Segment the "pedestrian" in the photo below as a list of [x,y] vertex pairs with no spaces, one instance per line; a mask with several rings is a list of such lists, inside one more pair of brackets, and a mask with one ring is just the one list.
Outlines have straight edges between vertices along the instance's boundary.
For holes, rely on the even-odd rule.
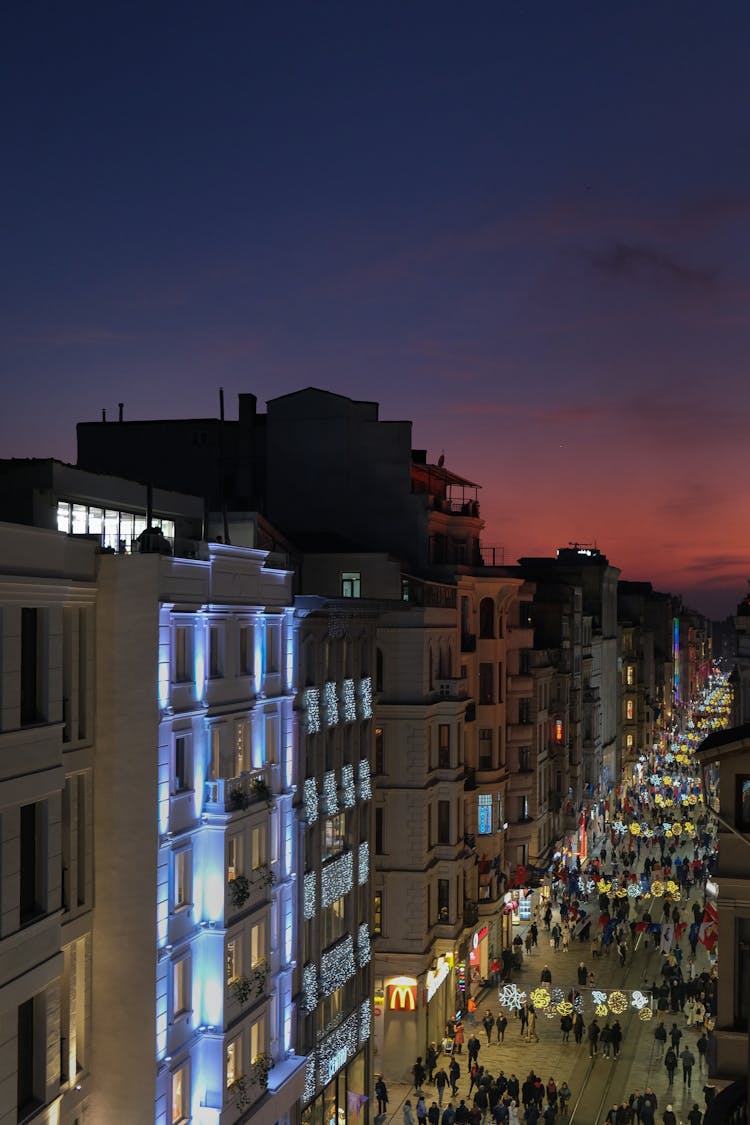
[[536,1031],[536,1011],[531,1007],[528,1012],[527,1027],[527,1033],[526,1037],[529,1042],[533,1039],[535,1042],[539,1042],[539,1037]]
[[657,1061],[663,1058],[667,1035],[663,1021],[660,1021],[654,1032],[654,1038],[656,1042],[657,1050]]
[[683,1081],[690,1089],[691,1083],[692,1070],[695,1063],[695,1057],[691,1050],[686,1046],[679,1055],[683,1066]]
[[456,1125],[466,1125],[469,1119],[469,1110],[465,1103],[465,1099],[461,1099],[459,1104],[455,1110],[455,1117]]
[[449,1102],[441,1117],[441,1125],[455,1125],[455,1111],[453,1105]]
[[540,978],[540,983],[542,984],[551,985],[552,981],[552,975],[549,967],[546,963],[541,971]]
[[564,1014],[560,1020],[560,1025],[562,1036],[562,1042],[566,1043],[569,1042],[569,1035],[573,1025],[573,1021],[570,1014]]
[[482,1021],[486,1032],[488,1045],[491,1043],[491,1036],[495,1021],[488,1008]]
[[558,1100],[558,1092],[556,1084],[553,1077],[551,1075],[546,1086],[546,1095],[548,1102],[556,1108]]
[[616,1020],[612,1026],[612,1045],[613,1055],[615,1059],[619,1059],[622,1039],[622,1029],[618,1020]]
[[497,1041],[504,1044],[504,1037],[507,1026],[507,1019],[504,1014],[501,1012],[497,1015],[495,1023],[496,1025]]
[[415,1118],[411,1102],[408,1098],[403,1105],[403,1125],[415,1125]]
[[480,1084],[474,1097],[474,1107],[480,1112],[482,1125],[485,1125],[487,1117],[489,1105],[489,1099],[486,1089]]
[[581,961],[578,967],[577,974],[578,984],[584,986],[587,984],[588,978],[588,972],[583,961]]
[[613,1106],[609,1111],[605,1119],[606,1125],[618,1125],[619,1111],[619,1104],[615,1102]]
[[470,1069],[470,1079],[469,1094],[471,1095],[473,1088],[479,1085],[479,1081],[483,1069],[475,1062]]
[[465,1033],[462,1022],[455,1025],[454,1034],[454,1046],[455,1050],[458,1054],[462,1054],[463,1047],[465,1039]]
[[378,1076],[375,1086],[375,1093],[378,1105],[378,1115],[382,1115],[386,1113],[389,1100],[387,1086],[382,1076]]
[[569,1108],[568,1104],[572,1096],[572,1092],[566,1081],[563,1081],[558,1092],[558,1100],[561,1116],[566,1117],[568,1116]]
[[524,943],[527,955],[528,957],[531,953],[531,951],[533,944],[533,940],[530,928],[526,933],[524,939]]
[[538,928],[535,922],[531,922],[530,931],[532,938],[533,947],[536,948],[538,944]]
[[412,1068],[412,1072],[415,1091],[419,1091],[425,1081],[426,1073],[422,1060],[422,1056],[418,1056]]
[[580,1046],[582,1042],[583,1034],[585,1027],[584,1021],[580,1012],[576,1012],[573,1018],[573,1025],[574,1037],[576,1044]]
[[600,1037],[603,1057],[609,1059],[611,1055],[612,1033],[609,1022],[607,1021],[601,1031]]
[[428,1121],[429,1125],[439,1125],[440,1119],[440,1110],[437,1103],[433,1100],[428,1110]]
[[692,1108],[688,1115],[688,1119],[689,1125],[702,1125],[703,1117],[704,1116],[697,1103],[694,1103]]
[[675,1072],[677,1067],[677,1054],[671,1046],[667,1051],[664,1058],[664,1063],[668,1076],[668,1083],[670,1087],[673,1085]]
[[595,1018],[590,1025],[588,1033],[589,1049],[589,1053],[590,1059],[598,1055],[598,1045],[600,1034],[600,1029]]
[[[438,1099],[438,1106],[442,1107],[445,1090],[449,1080],[448,1076],[444,1068],[440,1067],[435,1074],[434,1078]],[[450,1065],[452,1073],[454,1066],[459,1066],[453,1059]],[[457,1089],[455,1082],[452,1082],[452,1089],[454,1096]]]
[[679,1046],[682,1035],[682,1031],[678,1028],[677,1024],[673,1022],[673,1024],[669,1034],[670,1035],[671,1044],[676,1053],[679,1049]]
[[561,930],[562,950],[567,953],[569,949],[570,937],[570,926],[567,921],[563,925]]
[[425,1060],[425,1064],[427,1071],[427,1080],[430,1084],[434,1082],[434,1073],[438,1057],[437,1046],[435,1042],[432,1042],[428,1048]]
[[549,933],[552,916],[552,908],[550,903],[548,902],[545,909],[544,914],[544,922],[545,928]]
[[478,1060],[478,1055],[481,1048],[480,1040],[473,1033],[467,1041],[467,1048],[469,1063],[470,1066],[472,1061],[477,1062]]
[[418,1125],[426,1125],[428,1114],[427,1106],[423,1095],[420,1095],[417,1101],[416,1108],[416,1116]]
[[677,1118],[674,1112],[671,1104],[667,1104],[666,1108],[663,1115],[663,1119],[664,1125],[677,1125]]
[[519,1010],[520,1030],[521,1037],[525,1037],[529,1011],[527,1004],[525,1002]]

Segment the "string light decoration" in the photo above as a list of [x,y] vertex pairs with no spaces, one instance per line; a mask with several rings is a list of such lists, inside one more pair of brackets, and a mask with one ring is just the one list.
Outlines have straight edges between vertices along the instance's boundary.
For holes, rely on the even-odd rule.
[[634,990],[631,996],[631,1004],[633,1008],[639,1011],[650,1003],[648,999],[640,990]]
[[309,826],[317,821],[319,812],[319,800],[316,782],[314,778],[308,778],[304,780],[303,795],[303,799],[305,820]]
[[349,764],[345,764],[342,769],[341,802],[343,808],[351,808],[355,806],[356,802],[356,794],[353,765]]
[[365,677],[360,680],[359,687],[360,718],[363,720],[369,720],[372,716],[372,682],[370,677]]
[[335,772],[333,771],[328,771],[324,774],[323,783],[323,787],[322,800],[326,816],[331,817],[335,816],[339,812]]
[[354,974],[356,970],[354,951],[354,945],[351,935],[347,935],[342,940],[324,952],[321,958],[320,987],[322,995],[326,997],[331,995],[346,983]]
[[320,693],[318,688],[311,687],[306,689],[303,696],[305,715],[305,728],[307,733],[311,734],[319,732],[321,728],[320,715]]
[[535,1008],[546,1009],[550,1007],[551,997],[549,991],[543,987],[538,987],[531,992],[530,997],[531,1001]]
[[353,679],[345,679],[343,682],[343,711],[344,723],[349,724],[355,722],[357,717],[355,687]]
[[652,1011],[650,1007],[642,1007],[639,1012],[639,1019],[645,1022],[651,1020],[653,1015]]
[[308,872],[304,874],[303,887],[303,912],[305,920],[310,920],[315,916],[316,910],[316,876],[315,872]]
[[359,844],[358,859],[358,866],[357,881],[360,886],[365,884],[369,876],[369,841],[364,841]]
[[568,1015],[572,1014],[573,1010],[573,1006],[568,1000],[563,1000],[557,1004],[557,1011],[561,1016]]
[[361,923],[358,928],[357,937],[357,961],[360,968],[368,964],[371,959],[371,947],[369,931],[366,923]]
[[326,719],[326,723],[329,728],[337,725],[339,718],[339,709],[337,689],[334,681],[327,681],[324,686],[323,691],[322,705],[325,711]]
[[520,1009],[527,999],[527,995],[525,991],[520,991],[515,984],[510,983],[503,986],[498,992],[498,996],[501,1006],[508,1007],[512,1009]]
[[608,1015],[608,1009],[606,1004],[600,1004],[595,1006],[595,1013],[597,1017],[603,1018]]
[[370,800],[372,796],[371,773],[369,760],[365,758],[359,760],[358,769],[358,778],[359,796],[361,801]]
[[575,1011],[579,1014],[583,1015],[584,1007],[583,998],[581,994],[574,995],[573,1007]]
[[318,1049],[317,1058],[318,1084],[324,1087],[357,1051],[359,1046],[359,1033],[360,1013],[358,1009],[348,1017],[334,1032],[323,1040]]
[[318,1002],[318,982],[316,969],[315,965],[311,963],[306,963],[303,969],[302,990],[302,1007],[308,1014],[316,1009]]
[[551,989],[550,999],[553,1006],[556,1006],[563,1002],[565,998],[563,990],[558,987]]
[[616,1015],[624,1013],[628,1006],[628,999],[625,993],[620,990],[612,990],[609,995],[609,1009]]
[[360,1044],[364,1043],[370,1038],[372,1022],[372,1008],[369,999],[365,999],[360,1005],[360,1016],[359,1039]]
[[316,1054],[311,1054],[306,1061],[305,1070],[305,1081],[303,1095],[303,1101],[308,1102],[314,1097],[316,1089],[315,1072],[316,1074]]
[[327,908],[344,895],[350,892],[353,886],[353,853],[349,850],[334,860],[328,862],[323,866],[321,876],[321,904],[323,908]]

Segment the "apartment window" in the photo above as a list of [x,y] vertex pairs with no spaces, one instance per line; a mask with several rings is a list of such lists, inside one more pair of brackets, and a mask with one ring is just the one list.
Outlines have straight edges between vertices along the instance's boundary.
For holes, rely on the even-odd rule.
[[187,1013],[190,1007],[190,973],[189,958],[186,956],[173,963],[172,970],[172,1005],[173,1019]]
[[492,770],[493,732],[491,728],[479,729],[479,742],[478,749],[479,757],[478,764],[480,770]]
[[250,1057],[251,1061],[265,1054],[266,1042],[265,1027],[262,1020],[257,1020],[251,1026],[251,1034]]
[[373,933],[378,936],[382,935],[383,909],[383,897],[382,892],[376,892],[374,896],[373,923]]
[[519,674],[524,675],[528,675],[531,667],[530,649],[523,649],[519,651]]
[[518,866],[526,866],[528,859],[528,844],[523,844],[521,845],[517,845],[516,850],[516,861]]
[[737,775],[736,780],[736,812],[735,816],[737,828],[743,831],[750,831],[750,775]]
[[524,820],[529,818],[529,800],[528,796],[521,796],[519,799],[519,819]]
[[250,626],[242,624],[239,628],[239,675],[244,676],[250,675],[254,672],[253,665],[253,656],[252,631]]
[[254,827],[251,834],[251,868],[254,872],[266,862],[266,831],[264,828]]
[[497,727],[498,741],[498,764],[501,768],[505,763],[504,734],[504,731],[502,726]]
[[634,685],[634,665],[628,665],[626,669],[626,682],[629,687]]
[[451,840],[450,817],[450,801],[444,800],[439,800],[437,804],[437,842],[440,844],[450,844]]
[[190,739],[186,736],[176,736],[174,743],[174,754],[173,785],[172,790],[174,794],[192,789],[192,779],[190,745]]
[[344,935],[346,931],[345,916],[345,897],[342,896],[331,904],[332,905],[322,911],[322,933],[321,942],[324,949]]
[[748,1016],[750,1012],[750,917],[735,918],[735,978],[734,1001],[734,1030],[746,1032],[748,1028]]
[[230,882],[242,873],[243,868],[242,855],[242,839],[240,835],[233,835],[228,838],[226,845],[227,867],[227,881]]
[[564,727],[563,720],[558,718],[554,722],[554,741],[560,745],[564,740]]
[[29,924],[44,913],[42,902],[42,865],[44,857],[43,838],[44,819],[42,802],[21,806],[20,811],[20,923],[22,927]]
[[187,907],[192,901],[191,857],[189,849],[184,849],[174,854],[174,904],[175,910]]
[[519,701],[519,724],[526,725],[530,724],[532,720],[532,702],[531,698],[521,698]]
[[21,664],[20,687],[20,723],[24,725],[36,723],[39,718],[39,677],[38,612],[36,608],[22,607],[21,612]]
[[493,799],[491,794],[479,794],[477,798],[477,815],[478,835],[491,834],[493,831]]
[[529,771],[531,767],[531,752],[529,747],[521,747],[519,750],[519,771],[524,772]]
[[634,736],[631,734],[626,734],[626,747],[629,751],[633,750],[634,746]]
[[171,1125],[178,1125],[189,1120],[190,1115],[189,1108],[190,1099],[189,1080],[189,1064],[185,1064],[172,1074],[171,1093]]
[[484,598],[480,603],[479,619],[480,633],[480,638],[494,638],[494,602],[492,598]]
[[236,935],[228,939],[226,947],[226,978],[227,984],[231,984],[241,976],[242,969],[241,946],[241,935]]
[[375,753],[375,774],[378,776],[385,774],[384,763],[384,732],[382,727],[377,726],[374,731]]
[[213,725],[210,729],[209,770],[209,780],[216,780],[220,779],[222,775],[221,758],[221,728]]
[[343,852],[346,841],[346,818],[343,812],[333,817],[326,819],[323,826],[322,855],[323,860],[339,855]]
[[249,721],[243,720],[235,723],[235,737],[233,771],[233,776],[238,777],[245,770],[249,768],[250,762],[251,734],[251,727]]
[[626,718],[629,720],[633,720],[634,716],[634,702],[631,698],[626,701]]
[[174,682],[179,683],[187,682],[191,679],[190,658],[190,629],[186,626],[176,626],[174,632]]
[[17,1013],[17,1112],[19,1121],[29,1114],[41,1100],[35,1096],[34,1081],[35,1065],[37,1061],[35,1049],[35,1028],[34,997],[18,1006]]
[[278,763],[279,757],[278,749],[279,741],[279,720],[276,714],[266,716],[265,727],[265,763],[274,765]]
[[384,809],[381,807],[376,807],[375,812],[375,851],[377,855],[385,855],[384,844]]
[[531,601],[521,601],[518,603],[519,609],[519,627],[524,628],[530,627],[532,624],[532,614],[531,609],[532,605]]
[[502,703],[504,696],[504,675],[503,662],[498,662],[498,703]]
[[494,664],[483,662],[479,664],[479,703],[482,705],[489,705],[493,704],[495,699],[494,686]]
[[223,665],[222,640],[221,628],[217,625],[210,625],[208,630],[209,634],[209,676],[212,678],[217,678],[222,676]]
[[450,915],[449,911],[450,903],[450,883],[448,879],[438,879],[437,884],[437,891],[438,923],[445,923],[449,922]]
[[277,673],[280,669],[280,650],[281,630],[277,623],[272,624],[268,623],[266,635],[266,673]]
[[242,1053],[241,1050],[241,1036],[228,1043],[226,1049],[226,1085],[229,1089],[242,1075],[241,1064]]
[[345,598],[361,598],[361,572],[343,572],[341,575],[341,596]]
[[450,768],[451,763],[450,759],[451,755],[450,738],[450,724],[438,724],[438,768],[445,769]]
[[251,927],[251,966],[255,967],[266,958],[266,952],[265,923],[261,922]]

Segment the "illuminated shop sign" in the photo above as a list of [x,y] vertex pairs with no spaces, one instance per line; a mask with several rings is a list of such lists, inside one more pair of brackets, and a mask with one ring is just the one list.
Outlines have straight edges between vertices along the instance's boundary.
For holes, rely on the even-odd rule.
[[451,969],[452,961],[451,957],[441,956],[438,960],[436,969],[428,971],[426,979],[425,997],[426,1003],[429,1003],[434,996],[449,974]]
[[389,1009],[392,1011],[409,1010],[413,1011],[416,1010],[416,985],[397,984],[388,986],[389,1000]]

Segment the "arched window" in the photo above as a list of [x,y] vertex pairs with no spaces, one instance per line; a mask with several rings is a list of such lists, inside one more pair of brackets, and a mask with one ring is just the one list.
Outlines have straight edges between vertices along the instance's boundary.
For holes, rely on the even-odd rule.
[[493,598],[483,598],[480,604],[480,611],[479,615],[480,623],[480,638],[494,638],[494,620],[495,610]]

